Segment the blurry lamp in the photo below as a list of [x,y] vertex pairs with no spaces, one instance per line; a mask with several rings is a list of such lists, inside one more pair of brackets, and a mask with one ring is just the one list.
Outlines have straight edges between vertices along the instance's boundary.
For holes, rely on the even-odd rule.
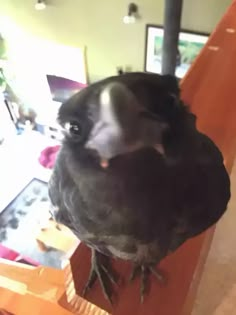
[[128,7],[128,13],[127,15],[123,17],[123,22],[126,24],[131,24],[135,23],[138,16],[138,6],[134,3],[130,3]]
[[44,0],[38,0],[36,4],[35,5],[35,9],[38,10],[44,10],[46,8],[46,4]]

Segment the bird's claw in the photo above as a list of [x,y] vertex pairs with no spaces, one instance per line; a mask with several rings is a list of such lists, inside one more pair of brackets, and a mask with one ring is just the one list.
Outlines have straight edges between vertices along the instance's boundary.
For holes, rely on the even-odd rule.
[[109,271],[104,263],[101,259],[104,260],[107,258],[93,249],[92,248],[91,267],[89,277],[87,282],[83,290],[82,295],[84,297],[87,293],[92,287],[97,279],[99,280],[102,290],[106,299],[112,304],[111,294],[111,290],[108,283],[109,281],[114,284],[117,284],[116,280],[113,274]]
[[129,278],[130,283],[132,281],[139,275],[141,276],[140,295],[141,303],[143,303],[145,294],[147,293],[147,288],[150,274],[153,274],[154,276],[158,281],[159,282],[164,283],[167,281],[166,280],[163,274],[157,269],[152,265],[135,265],[133,269]]

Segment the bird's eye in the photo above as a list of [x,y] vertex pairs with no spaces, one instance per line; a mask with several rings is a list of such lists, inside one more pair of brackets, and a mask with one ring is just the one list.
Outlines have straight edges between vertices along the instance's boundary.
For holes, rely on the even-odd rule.
[[70,126],[69,130],[71,134],[80,135],[81,135],[81,126],[77,123],[71,123]]
[[82,137],[82,127],[80,123],[76,121],[70,121],[72,122],[68,122],[65,124],[65,128],[70,135],[73,136],[78,137]]

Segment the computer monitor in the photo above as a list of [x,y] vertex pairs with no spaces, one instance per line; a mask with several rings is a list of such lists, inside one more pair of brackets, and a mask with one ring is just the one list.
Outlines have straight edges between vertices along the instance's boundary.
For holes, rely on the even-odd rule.
[[49,75],[46,75],[51,94],[52,96],[52,100],[57,102],[61,102],[61,103],[65,101],[69,98],[74,94],[82,89],[87,86],[86,84],[77,82],[66,78],[47,74]]

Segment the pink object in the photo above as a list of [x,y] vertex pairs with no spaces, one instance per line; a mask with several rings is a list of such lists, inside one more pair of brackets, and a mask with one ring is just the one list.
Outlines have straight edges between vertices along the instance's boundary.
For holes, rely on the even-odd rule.
[[12,261],[19,262],[27,264],[34,266],[38,266],[39,264],[33,260],[27,257],[24,257],[18,253],[13,250],[10,249],[0,244],[0,258],[3,258]]
[[57,154],[60,148],[60,145],[58,145],[54,146],[46,147],[41,153],[39,159],[39,163],[46,168],[52,169],[54,166]]

